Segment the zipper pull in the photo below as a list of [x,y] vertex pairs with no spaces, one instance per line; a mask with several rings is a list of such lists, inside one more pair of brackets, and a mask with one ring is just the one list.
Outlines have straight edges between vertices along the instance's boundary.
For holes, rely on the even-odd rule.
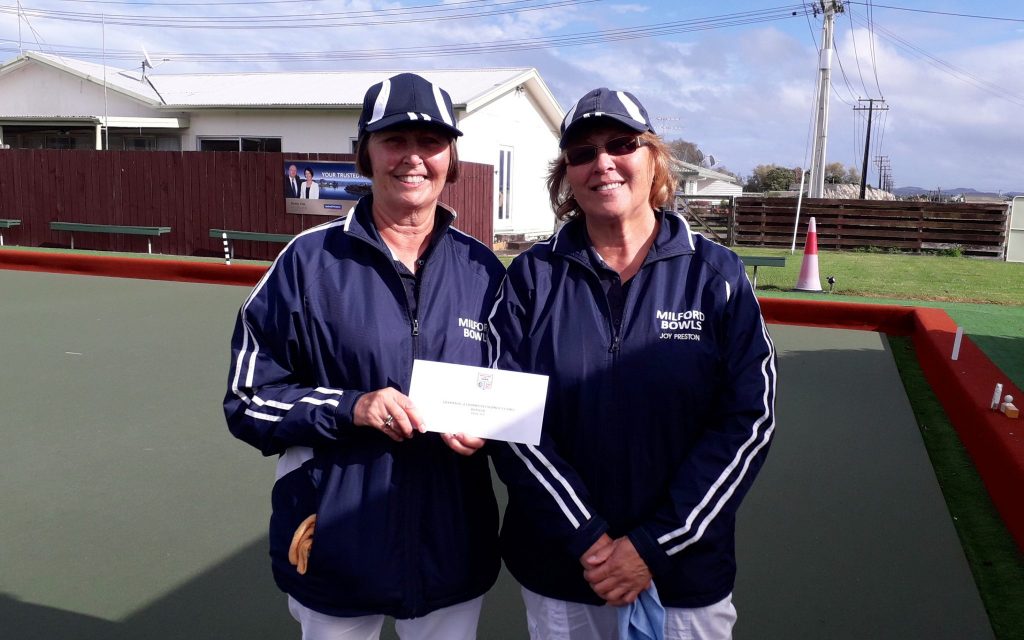
[[613,339],[613,341],[609,350],[612,353],[616,353],[619,351],[621,339],[617,333]]
[[419,326],[418,319],[414,318],[412,321],[412,336],[419,336]]

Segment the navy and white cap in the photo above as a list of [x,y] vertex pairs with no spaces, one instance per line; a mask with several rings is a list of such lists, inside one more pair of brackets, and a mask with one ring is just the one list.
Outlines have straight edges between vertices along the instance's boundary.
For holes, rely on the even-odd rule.
[[402,73],[370,87],[365,94],[362,109],[358,123],[358,134],[360,138],[365,134],[377,131],[406,122],[428,122],[438,125],[452,136],[461,136],[462,132],[455,127],[456,121],[450,95],[443,89],[418,75],[410,73]]
[[602,86],[585,94],[567,113],[561,125],[560,148],[564,148],[570,132],[578,128],[579,123],[591,121],[596,118],[609,118],[639,133],[648,131],[655,133],[646,110],[633,94],[621,91],[613,91]]

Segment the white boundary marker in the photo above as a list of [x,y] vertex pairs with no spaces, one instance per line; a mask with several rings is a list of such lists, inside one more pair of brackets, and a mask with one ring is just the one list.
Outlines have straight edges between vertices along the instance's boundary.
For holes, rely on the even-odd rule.
[[956,331],[953,347],[951,358],[954,361],[958,360],[961,345],[963,334],[963,327],[958,327]]
[[223,245],[224,249],[225,264],[230,266],[231,262],[231,257],[230,253],[229,242],[226,232],[222,232]]

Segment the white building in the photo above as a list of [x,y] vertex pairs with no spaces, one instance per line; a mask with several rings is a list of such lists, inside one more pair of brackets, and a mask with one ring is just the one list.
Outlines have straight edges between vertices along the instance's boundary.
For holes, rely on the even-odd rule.
[[[353,150],[361,101],[367,87],[401,71],[264,72],[258,73],[176,74],[118,70],[89,62],[28,51],[0,67],[0,144],[16,148],[219,151],[271,151],[287,153],[347,153]],[[460,159],[494,166],[494,232],[541,236],[552,232],[554,222],[544,184],[548,163],[557,153],[558,128],[564,113],[535,68],[496,69],[426,70],[416,72],[450,92],[464,137],[459,140]]]
[[674,171],[679,183],[677,195],[685,196],[691,200],[698,200],[703,199],[714,200],[742,195],[742,186],[737,178],[702,166],[678,160],[674,160]]

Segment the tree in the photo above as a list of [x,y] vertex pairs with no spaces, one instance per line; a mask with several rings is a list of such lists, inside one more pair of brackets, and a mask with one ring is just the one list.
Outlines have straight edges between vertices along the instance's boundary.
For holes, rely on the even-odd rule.
[[860,172],[854,167],[846,167],[840,162],[835,162],[826,164],[824,172],[824,182],[830,184],[860,184]]
[[682,139],[678,139],[667,143],[672,154],[676,159],[693,164],[701,164],[705,157],[697,144]]
[[759,165],[753,169],[753,173],[748,179],[743,191],[754,192],[779,191],[789,190],[794,179],[795,174],[799,180],[799,169],[795,170],[773,164]]

